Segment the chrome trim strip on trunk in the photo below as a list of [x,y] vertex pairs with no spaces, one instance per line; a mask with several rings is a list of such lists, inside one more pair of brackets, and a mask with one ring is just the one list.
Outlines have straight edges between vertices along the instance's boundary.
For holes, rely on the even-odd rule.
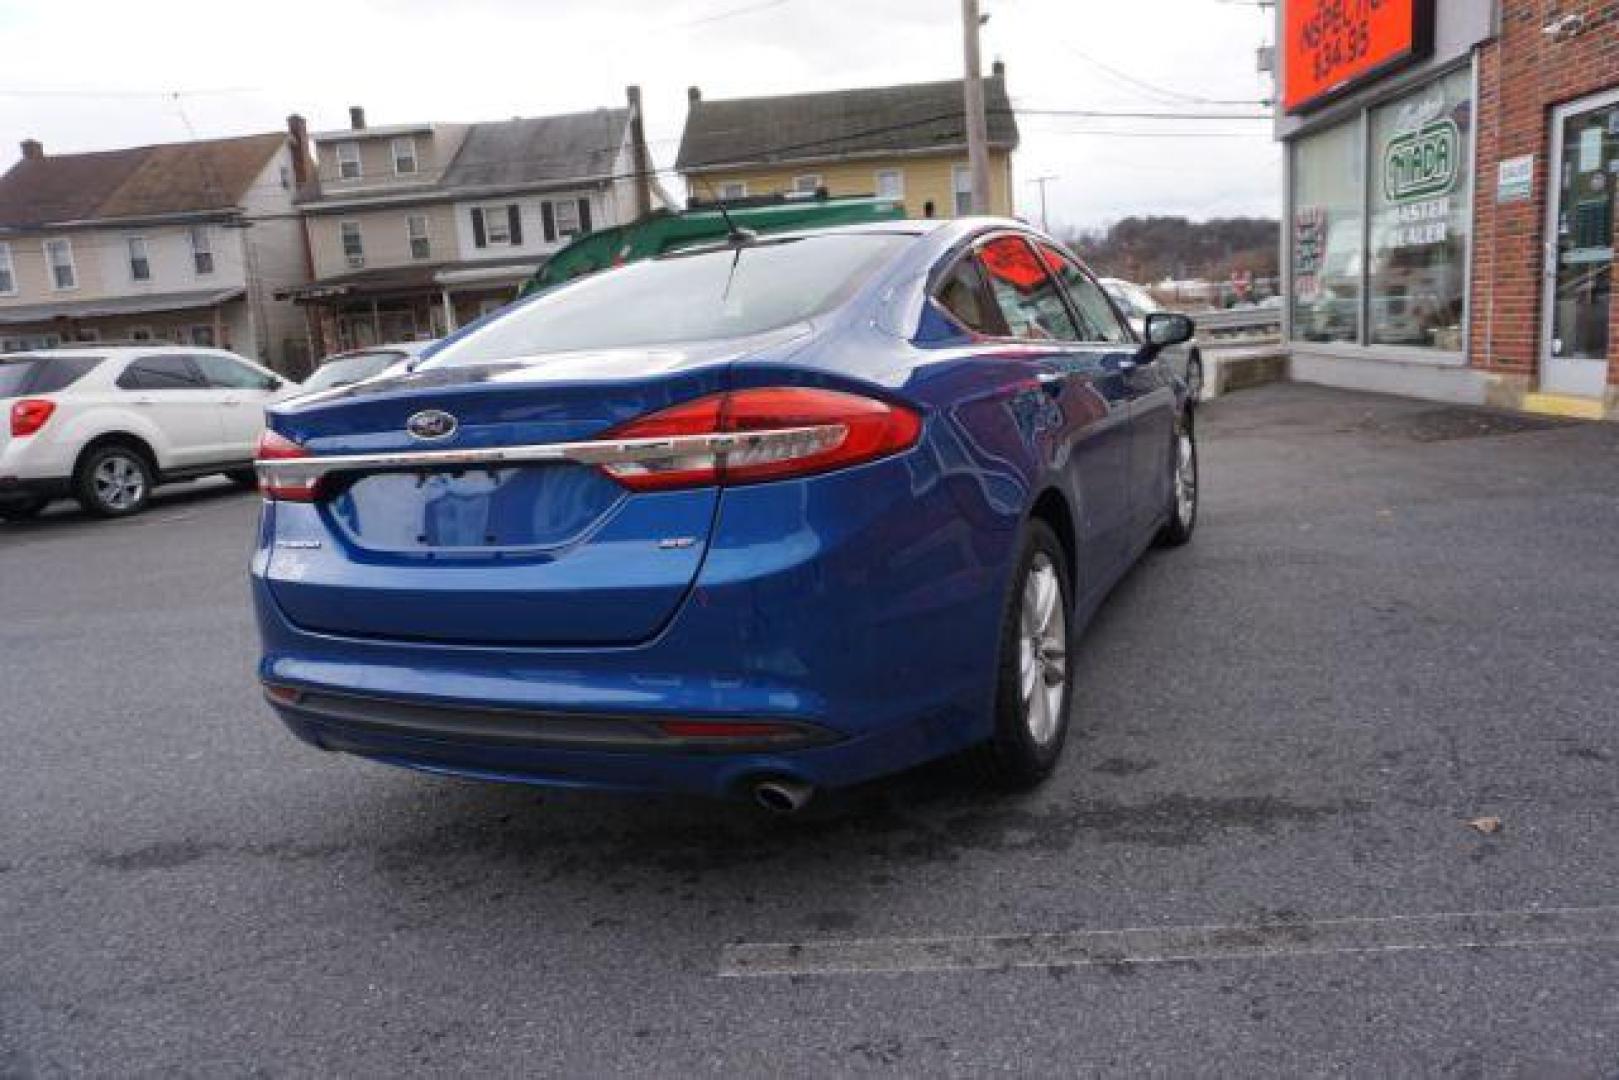
[[552,462],[568,462],[600,465],[672,462],[696,456],[717,456],[747,450],[822,442],[816,450],[827,449],[840,443],[847,432],[846,425],[834,424],[758,431],[622,440],[607,439],[584,442],[295,458],[257,459],[254,464],[262,480],[284,484],[312,482],[333,473],[473,467]]

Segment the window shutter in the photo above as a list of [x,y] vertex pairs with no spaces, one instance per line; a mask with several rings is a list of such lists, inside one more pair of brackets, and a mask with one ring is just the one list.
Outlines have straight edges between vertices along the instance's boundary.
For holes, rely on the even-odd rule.
[[520,209],[519,204],[509,204],[507,208],[509,224],[509,231],[512,245],[519,246],[523,243],[521,224]]
[[552,202],[548,200],[542,202],[542,223],[544,239],[547,243],[554,243],[556,239],[555,219]]
[[483,249],[487,244],[483,213],[482,208],[474,207],[471,211],[473,234],[475,246]]
[[592,224],[590,202],[589,198],[579,198],[578,203],[578,215],[581,232],[589,234],[592,230]]

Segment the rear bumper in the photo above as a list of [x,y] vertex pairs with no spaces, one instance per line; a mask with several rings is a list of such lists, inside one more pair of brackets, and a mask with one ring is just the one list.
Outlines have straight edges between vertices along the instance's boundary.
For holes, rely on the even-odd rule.
[[37,498],[45,498],[54,499],[67,497],[71,492],[71,481],[68,477],[52,478],[23,478],[12,476],[0,476],[0,503],[13,502],[21,502]]
[[[288,728],[312,745],[430,771],[533,783],[733,796],[762,776],[785,777],[828,788],[854,784],[959,750],[989,735],[999,617],[1017,528],[984,528],[985,515],[962,512],[960,488],[902,458],[808,480],[727,490],[700,574],[682,606],[653,639],[636,645],[558,648],[449,644],[336,636],[296,626],[277,603],[265,576],[273,551],[275,506],[268,506],[254,563],[254,595],[264,649],[259,675],[268,684],[339,702],[339,709],[272,701]],[[646,736],[664,722],[693,719],[791,724],[808,737],[769,744],[695,745]],[[351,707],[355,699],[387,704],[358,718]]]

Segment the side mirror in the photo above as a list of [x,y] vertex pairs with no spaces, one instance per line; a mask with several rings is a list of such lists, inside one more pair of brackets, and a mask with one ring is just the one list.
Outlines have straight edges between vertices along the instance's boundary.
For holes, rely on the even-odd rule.
[[1147,315],[1144,328],[1144,336],[1147,346],[1155,351],[1168,347],[1183,344],[1191,340],[1195,331],[1194,321],[1184,314],[1163,312],[1155,312]]
[[281,378],[274,376],[266,378],[265,387],[268,391],[275,392],[283,388],[285,382]]

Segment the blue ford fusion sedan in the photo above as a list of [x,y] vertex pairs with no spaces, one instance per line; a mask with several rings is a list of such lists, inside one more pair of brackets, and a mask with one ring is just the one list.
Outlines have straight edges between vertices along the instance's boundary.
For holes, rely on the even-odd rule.
[[1074,650],[1089,615],[1150,543],[1183,544],[1195,525],[1198,474],[1191,401],[1159,354],[1193,333],[1185,315],[1153,314],[1138,338],[1084,267],[1050,238],[1008,220],[902,222],[759,238],[739,231],[723,245],[678,253],[578,280],[467,327],[412,370],[274,406],[257,460],[265,502],[252,569],[266,697],[290,729],[313,746],[428,771],[500,780],[751,798],[774,810],[795,810],[813,795],[969,748],[1004,785],[1032,786],[1055,767],[1069,726]]

